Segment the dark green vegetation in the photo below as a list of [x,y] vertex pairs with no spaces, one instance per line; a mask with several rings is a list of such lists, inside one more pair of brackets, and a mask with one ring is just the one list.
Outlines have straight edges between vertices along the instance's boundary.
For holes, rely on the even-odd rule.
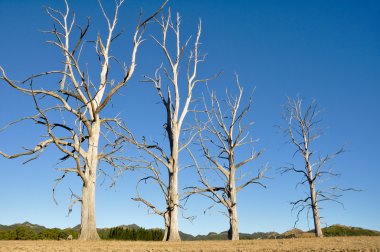
[[[228,240],[228,231],[225,231],[220,233],[210,232],[209,234],[205,235],[200,235],[194,236],[188,235],[184,236],[183,237],[181,233],[181,239],[184,240]],[[279,236],[280,234],[276,232],[256,232],[251,234],[245,233],[239,233],[239,239],[241,240],[262,239],[273,239]]]
[[[74,240],[78,238],[80,231],[80,225],[70,228],[65,229],[53,228],[50,229],[43,226],[32,224],[28,222],[25,222],[21,224],[16,224],[8,226],[0,225],[0,240],[66,240],[70,234]],[[160,229],[145,229],[135,225],[130,225],[126,226],[122,226],[111,228],[98,229],[99,236],[103,239],[108,240],[126,240],[159,241],[163,239],[163,231]]]
[[[70,235],[72,235],[73,239],[77,239],[80,232],[80,225],[70,228],[65,229],[53,228],[50,229],[43,226],[32,224],[28,222],[23,222],[25,223],[10,225],[11,226],[0,225],[0,240],[58,240],[62,239],[65,240]],[[104,228],[98,229],[99,236],[105,240],[123,240],[146,241],[161,241],[163,238],[163,230],[159,229],[145,229],[133,224],[131,225],[126,225],[110,228]],[[281,234],[274,232],[256,232],[251,234],[245,233],[240,233],[240,240],[265,239],[280,239],[306,237],[313,237],[313,230],[305,232],[299,229],[292,229]],[[325,236],[380,236],[380,232],[356,227],[352,227],[341,225],[333,225],[322,229]],[[206,235],[199,235],[195,236],[181,232],[180,231],[181,240],[227,240],[227,231],[219,233],[211,232]]]
[[[256,232],[251,234],[245,233],[239,233],[240,240],[265,239],[276,239],[299,238],[309,238],[314,237],[314,230],[312,230],[305,232],[299,229],[295,228],[280,234],[276,232]],[[380,236],[380,232],[378,231],[370,230],[357,227],[353,227],[341,225],[333,225],[322,229],[323,233],[326,237],[339,236]],[[180,232],[181,238],[183,240],[227,240],[227,231],[219,233],[211,232],[206,235],[200,235],[194,236]]]
[[163,238],[164,234],[162,230],[160,229],[145,229],[140,227],[136,228],[127,228],[120,226],[122,227],[117,227],[111,228],[107,230],[103,230],[99,232],[102,239],[123,240],[155,241],[161,241]]
[[45,227],[29,223],[30,222],[25,222],[21,224],[15,224],[7,226],[0,225],[0,240],[55,240],[66,239],[70,235],[75,239],[79,236],[79,232],[73,228],[61,229],[57,228],[53,228],[49,229]]
[[322,229],[323,232],[325,236],[380,236],[380,232],[378,231],[370,230],[357,227],[352,227],[341,225],[333,225]]

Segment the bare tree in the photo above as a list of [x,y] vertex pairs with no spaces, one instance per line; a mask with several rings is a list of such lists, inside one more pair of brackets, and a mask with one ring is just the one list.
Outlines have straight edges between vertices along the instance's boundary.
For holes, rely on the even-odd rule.
[[[252,100],[250,96],[247,106],[240,108],[243,95],[243,89],[239,82],[238,77],[236,77],[236,83],[239,92],[237,96],[230,95],[227,90],[225,104],[221,103],[217,97],[215,91],[210,93],[211,104],[209,106],[204,98],[204,111],[207,117],[207,123],[203,126],[198,126],[198,138],[204,156],[210,165],[205,168],[201,167],[192,152],[188,149],[197,170],[200,180],[201,185],[197,187],[188,187],[189,191],[187,197],[188,198],[192,195],[199,194],[208,198],[214,203],[210,208],[217,204],[221,204],[227,209],[230,226],[228,233],[228,239],[233,240],[239,240],[237,205],[237,193],[250,184],[257,184],[265,188],[266,186],[260,181],[267,176],[263,175],[267,169],[267,166],[259,170],[257,174],[253,176],[248,176],[242,173],[242,169],[262,154],[264,150],[256,152],[253,146],[255,141],[249,138],[250,133],[249,129],[253,122],[244,124],[244,120],[251,107]],[[248,148],[251,149],[248,157],[240,161],[236,160],[241,158],[242,152]]]
[[[191,40],[190,36],[183,45],[181,42],[180,29],[181,17],[177,14],[174,23],[169,9],[167,17],[163,17],[155,20],[161,29],[162,35],[161,39],[152,36],[152,38],[161,49],[166,59],[166,63],[157,69],[154,77],[145,76],[144,82],[152,83],[154,86],[166,112],[166,121],[164,125],[165,131],[169,144],[168,148],[164,145],[160,145],[158,142],[148,143],[144,136],[142,141],[137,140],[129,129],[119,121],[115,121],[124,131],[123,138],[148,154],[155,160],[156,165],[150,167],[153,175],[143,179],[148,179],[156,181],[165,195],[166,205],[166,210],[159,210],[156,206],[139,195],[135,200],[144,204],[158,214],[164,217],[165,221],[165,233],[164,240],[169,241],[173,241],[180,240],[178,222],[178,213],[179,201],[178,186],[179,160],[179,153],[187,147],[195,136],[193,135],[189,136],[187,140],[181,144],[180,141],[186,116],[189,112],[195,86],[199,83],[207,82],[207,79],[197,79],[198,64],[203,61],[205,56],[200,54],[199,50],[201,31],[201,22],[198,26],[198,29],[192,49],[188,49]],[[175,50],[169,50],[167,38],[173,33]],[[185,61],[184,79],[180,74],[180,67],[183,63]],[[162,167],[167,175],[167,183],[165,183],[166,176],[162,178],[160,170]],[[160,73],[162,69],[166,78],[161,78]],[[165,88],[161,87],[164,80],[167,84]],[[185,52],[188,52],[188,57],[184,59]],[[184,103],[179,102],[185,96]]]
[[[161,216],[164,220],[164,232],[163,241],[167,241],[169,237],[170,225],[170,207],[169,209],[170,204],[170,200],[168,191],[169,189],[168,185],[162,177],[161,170],[160,170],[158,162],[154,162],[146,166],[148,173],[142,178],[138,182],[136,186],[137,197],[131,198],[135,201],[140,202],[147,207],[149,212],[151,211],[155,214]],[[149,201],[142,196],[141,195],[139,186],[142,182],[146,183],[150,181],[158,185],[159,188],[165,199],[164,203],[166,207],[163,209],[161,209],[153,203]]]
[[343,152],[343,148],[339,149],[336,153],[329,155],[322,156],[312,149],[314,142],[320,137],[322,132],[318,125],[320,123],[318,106],[315,100],[309,105],[303,105],[303,100],[299,98],[295,99],[289,98],[285,108],[285,119],[288,125],[284,132],[290,138],[290,142],[297,148],[293,156],[297,154],[302,157],[304,164],[304,168],[298,168],[293,165],[281,168],[282,173],[292,172],[301,174],[302,179],[296,186],[307,184],[309,188],[305,198],[292,202],[293,210],[297,210],[297,219],[295,225],[299,220],[300,214],[305,210],[312,210],[315,234],[318,238],[323,236],[320,220],[319,203],[326,201],[333,201],[342,204],[339,200],[342,191],[356,190],[352,188],[343,189],[337,186],[333,186],[325,189],[317,188],[318,184],[329,177],[341,175],[334,172],[327,164],[335,157]]
[[[104,37],[100,35],[92,42],[95,46],[95,53],[99,60],[100,72],[91,77],[86,64],[81,62],[81,54],[86,42],[86,38],[90,25],[89,18],[86,26],[79,26],[76,22],[76,15],[70,12],[69,4],[65,1],[66,10],[62,11],[48,7],[46,11],[54,23],[54,28],[46,32],[52,35],[54,39],[47,42],[56,46],[63,56],[63,63],[62,70],[52,70],[31,76],[21,82],[13,80],[7,76],[4,68],[0,67],[1,74],[0,79],[16,90],[32,97],[37,111],[36,115],[23,118],[10,124],[26,120],[32,120],[35,124],[43,126],[47,133],[42,141],[36,144],[34,148],[29,148],[22,152],[11,155],[1,152],[2,156],[10,159],[25,156],[32,156],[26,162],[36,159],[49,146],[55,146],[64,156],[59,160],[63,167],[58,169],[64,174],[56,180],[58,184],[68,173],[78,174],[83,184],[81,197],[72,192],[72,203],[69,208],[69,212],[75,203],[81,202],[81,233],[79,239],[84,240],[95,240],[100,239],[96,230],[95,213],[95,193],[97,174],[103,171],[99,167],[99,161],[103,161],[115,168],[123,168],[129,165],[127,159],[116,155],[122,148],[122,140],[116,136],[108,135],[103,125],[114,117],[106,118],[101,117],[102,112],[116,93],[127,84],[135,70],[137,51],[142,42],[142,37],[147,23],[155,17],[162,9],[166,2],[152,15],[143,21],[140,16],[133,35],[131,56],[129,64],[120,64],[123,76],[118,80],[110,78],[111,64],[121,63],[115,56],[111,55],[111,47],[114,41],[121,34],[116,32],[119,11],[125,0],[118,0],[112,18],[107,14],[100,1],[98,2],[106,23],[107,31]],[[43,84],[43,83],[59,80],[59,85]],[[34,82],[38,82],[40,87],[36,88]],[[100,138],[105,143],[100,143]]]

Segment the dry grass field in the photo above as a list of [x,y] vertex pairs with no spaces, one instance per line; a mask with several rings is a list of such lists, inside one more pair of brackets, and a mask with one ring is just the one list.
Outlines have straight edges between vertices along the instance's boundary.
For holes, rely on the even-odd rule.
[[227,241],[200,241],[172,242],[168,243],[160,242],[106,241],[90,242],[68,241],[0,241],[0,252],[17,251],[29,251],[33,252],[42,251],[62,252],[101,251],[107,251],[111,252],[115,251],[173,251],[180,251],[184,252],[197,251],[380,251],[380,237],[333,237],[324,239],[308,238],[287,239],[279,240],[249,240],[233,242]]

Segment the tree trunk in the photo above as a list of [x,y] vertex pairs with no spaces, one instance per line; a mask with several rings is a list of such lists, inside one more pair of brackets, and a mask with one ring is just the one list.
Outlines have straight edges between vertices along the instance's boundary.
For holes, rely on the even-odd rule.
[[180,131],[177,126],[177,123],[171,121],[171,126],[168,130],[169,139],[170,139],[171,156],[169,162],[170,169],[169,170],[169,185],[168,191],[169,201],[168,212],[169,220],[168,235],[166,241],[180,241],[181,239],[179,234],[178,219],[178,207],[179,203],[178,188],[178,157],[179,151],[178,147],[179,137],[179,133]]
[[320,223],[320,217],[319,217],[317,201],[316,193],[313,182],[310,185],[311,201],[313,216],[315,232],[316,237],[322,238],[323,236],[323,234]]
[[231,240],[239,240],[238,222],[238,218],[236,204],[229,210],[230,226],[228,233],[228,239]]
[[169,213],[167,212],[165,212],[164,217],[165,224],[165,228],[164,235],[162,241],[167,241],[169,229],[170,224]]
[[230,191],[230,206],[228,210],[229,214],[230,224],[230,228],[228,232],[228,239],[231,240],[239,240],[238,223],[237,207],[236,202],[236,193],[237,195],[235,184],[235,169],[233,168],[230,173],[229,187]]
[[89,140],[89,145],[86,159],[86,163],[85,176],[87,179],[87,183],[84,184],[82,191],[82,198],[81,221],[81,233],[79,239],[82,240],[99,240],[100,238],[97,232],[96,226],[95,211],[95,198],[96,182],[98,159],[98,145],[100,133],[100,125],[96,119],[92,126],[92,132],[91,136]]
[[180,241],[181,239],[179,235],[178,220],[178,171],[171,173],[169,173],[169,202],[170,200],[169,209],[169,230],[168,235],[166,240],[169,241]]
[[[313,211],[314,228],[316,237],[321,237],[322,239],[323,235],[320,223],[320,219],[318,211],[317,200],[317,195],[315,189],[314,179],[313,174],[312,167],[309,161],[309,159],[310,155],[308,151],[306,151],[305,162],[306,160],[306,165],[308,173],[309,184],[310,190],[312,213]],[[306,141],[306,138],[304,138],[304,141]]]
[[82,192],[82,198],[81,221],[81,231],[79,239],[82,240],[99,240],[100,238],[97,232],[96,226],[95,215],[95,183],[91,182],[87,184],[89,185],[83,187]]

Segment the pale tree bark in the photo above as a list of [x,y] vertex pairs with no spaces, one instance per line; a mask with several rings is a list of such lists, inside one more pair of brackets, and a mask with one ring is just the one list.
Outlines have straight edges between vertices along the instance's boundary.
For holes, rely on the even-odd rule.
[[[201,25],[198,26],[198,32],[194,42],[194,46],[187,61],[187,92],[184,103],[181,108],[180,98],[184,96],[180,91],[181,84],[179,80],[179,68],[184,53],[187,48],[190,38],[182,45],[180,41],[180,17],[178,13],[174,23],[169,9],[167,17],[162,17],[161,20],[156,20],[162,31],[162,40],[160,41],[154,37],[153,38],[162,50],[167,60],[168,68],[164,67],[164,72],[169,83],[167,87],[167,95],[165,96],[161,86],[161,79],[157,70],[155,78],[146,77],[147,81],[153,83],[165,108],[166,114],[166,133],[168,137],[170,149],[169,155],[161,156],[159,160],[164,161],[163,166],[167,169],[168,179],[168,184],[167,193],[168,197],[167,204],[167,213],[165,216],[169,219],[164,221],[168,222],[166,241],[177,241],[181,240],[179,233],[178,214],[179,201],[178,184],[179,160],[180,145],[179,141],[182,127],[185,118],[188,112],[190,103],[192,99],[193,89],[198,82],[204,82],[205,80],[196,80],[198,63],[204,60],[199,54],[198,48],[201,31]],[[175,43],[176,49],[174,57],[171,55],[167,46],[167,35],[171,30],[175,37]],[[136,144],[146,151],[147,145]],[[171,96],[174,92],[174,97]]]
[[[230,227],[228,231],[228,239],[231,240],[239,240],[238,222],[237,205],[237,193],[235,183],[235,173],[236,169],[230,169],[234,171],[235,172],[230,172],[229,180],[230,200],[230,206],[228,209],[230,225]],[[233,162],[232,164],[231,162],[231,166],[234,166]]]
[[314,231],[316,237],[323,237],[318,203],[325,201],[333,201],[342,204],[338,199],[342,196],[340,192],[345,191],[358,191],[353,188],[341,188],[337,186],[333,186],[326,189],[318,189],[317,184],[322,182],[324,177],[338,176],[339,174],[335,173],[330,169],[326,169],[326,163],[344,151],[342,148],[332,155],[321,156],[317,156],[316,151],[311,149],[311,145],[315,140],[319,138],[321,134],[321,129],[317,126],[320,121],[318,117],[319,113],[316,101],[314,101],[309,105],[303,105],[303,101],[299,98],[295,99],[288,98],[288,102],[285,106],[285,119],[288,125],[284,132],[290,139],[290,143],[297,147],[293,157],[297,154],[303,158],[304,163],[303,168],[297,168],[293,165],[281,168],[283,173],[290,172],[301,174],[302,179],[296,186],[307,184],[308,188],[308,192],[305,198],[292,202],[293,210],[297,210],[297,218],[295,224],[299,221],[300,215],[304,210],[311,210],[313,215]]
[[[214,203],[208,209],[212,208],[216,204],[221,204],[227,209],[230,227],[228,233],[228,240],[239,240],[237,202],[237,195],[240,190],[251,184],[257,184],[265,188],[265,186],[260,180],[267,178],[264,174],[267,169],[267,165],[254,176],[245,176],[245,174],[241,174],[242,167],[251,162],[261,155],[263,151],[255,152],[253,145],[255,141],[249,138],[249,126],[253,124],[242,125],[242,121],[250,110],[252,100],[250,96],[247,107],[240,109],[243,93],[243,89],[240,85],[238,78],[236,76],[236,82],[239,92],[237,96],[232,96],[226,91],[226,106],[220,103],[215,93],[211,91],[208,103],[204,97],[204,113],[207,119],[206,123],[202,124],[198,121],[198,139],[202,149],[203,155],[209,164],[204,167],[200,166],[192,151],[188,148],[189,153],[192,158],[198,173],[201,185],[188,187],[187,199],[192,195],[199,194],[210,199]],[[251,155],[245,159],[237,162],[235,155],[244,148],[251,148]],[[215,182],[211,183],[210,179],[220,178]],[[238,171],[241,175],[238,179],[236,176]],[[213,171],[211,173],[206,171]]]
[[[166,241],[169,235],[170,225],[170,212],[168,211],[170,203],[169,201],[168,186],[161,178],[161,174],[159,169],[152,163],[147,162],[141,159],[140,162],[145,163],[144,167],[150,170],[152,175],[149,175],[143,178],[141,178],[137,184],[136,190],[138,197],[132,199],[135,201],[140,202],[147,206],[149,210],[153,211],[154,214],[161,216],[164,220],[164,232],[163,241]],[[167,206],[165,210],[161,210],[153,204],[145,199],[141,196],[138,187],[141,182],[147,183],[148,180],[156,183],[165,197],[165,202],[166,206]]]
[[[0,66],[0,79],[14,89],[32,97],[37,111],[36,115],[26,117],[11,123],[7,126],[29,119],[37,125],[42,125],[47,133],[43,140],[34,147],[23,152],[11,155],[0,151],[0,155],[10,158],[32,155],[26,162],[36,159],[49,146],[55,146],[64,156],[59,160],[63,167],[57,168],[64,174],[57,179],[53,189],[53,197],[56,186],[66,175],[73,173],[79,176],[83,185],[81,197],[72,192],[69,213],[77,202],[81,203],[81,233],[79,239],[84,240],[95,240],[99,239],[96,228],[95,213],[95,200],[96,180],[99,172],[104,174],[104,170],[98,167],[101,160],[116,169],[123,169],[130,165],[128,159],[118,155],[123,143],[118,137],[111,138],[106,135],[104,124],[114,119],[114,117],[106,118],[101,117],[102,112],[114,95],[127,84],[134,72],[136,65],[136,56],[147,23],[155,17],[162,9],[166,2],[152,15],[145,20],[141,20],[141,14],[133,36],[129,67],[125,63],[122,68],[123,76],[120,80],[109,79],[111,60],[116,58],[110,54],[112,43],[121,34],[115,33],[119,12],[124,0],[116,1],[115,10],[112,18],[108,16],[99,0],[99,5],[105,19],[107,32],[104,37],[98,35],[94,42],[100,66],[100,72],[93,75],[99,75],[99,82],[91,81],[89,72],[85,63],[81,63],[80,57],[86,35],[90,26],[89,19],[85,27],[77,25],[75,13],[71,13],[68,3],[64,0],[66,10],[62,11],[48,7],[46,11],[55,24],[53,29],[45,32],[52,35],[54,39],[47,41],[59,49],[63,57],[63,70],[53,70],[31,76],[21,82],[11,80],[6,74],[4,69]],[[34,88],[42,77],[46,78],[53,75],[61,77],[58,86],[39,84],[39,88]],[[74,167],[66,167],[66,163],[73,164],[68,160],[74,161]],[[77,27],[79,32],[74,32]],[[104,143],[100,143],[101,138]]]
[[[170,10],[167,16],[155,20],[161,29],[162,35],[161,39],[151,36],[162,51],[166,61],[156,72],[154,77],[145,76],[144,82],[152,83],[154,86],[165,110],[166,118],[164,126],[168,142],[169,148],[164,147],[156,142],[152,143],[147,143],[144,136],[143,141],[137,140],[131,131],[120,121],[114,121],[118,126],[123,129],[125,133],[119,136],[144,151],[152,157],[158,165],[153,168],[155,175],[150,178],[161,186],[166,183],[166,189],[161,189],[164,193],[166,201],[166,209],[155,213],[161,215],[165,221],[165,241],[176,241],[180,240],[178,220],[179,209],[179,195],[178,191],[179,167],[180,162],[179,157],[180,152],[188,146],[194,137],[193,135],[189,136],[187,140],[183,143],[179,142],[183,134],[183,125],[186,117],[190,109],[194,89],[197,84],[206,82],[209,79],[197,79],[199,62],[204,61],[204,56],[199,54],[200,39],[201,33],[201,24],[198,25],[198,31],[195,37],[192,50],[188,48],[191,41],[191,37],[182,45],[180,38],[180,25],[181,19],[178,13],[173,21]],[[145,204],[149,209],[153,209],[154,205],[141,197],[136,200]],[[168,48],[168,38],[174,38],[174,50]],[[180,67],[184,63],[184,77],[181,77]],[[167,174],[166,178],[156,177],[162,172]],[[166,78],[161,78],[160,73],[162,69]],[[168,84],[163,90],[162,83],[164,81]],[[186,52],[189,55],[187,59],[183,59]]]
[[173,171],[169,172],[169,189],[168,187],[169,195],[169,204],[168,219],[169,217],[168,235],[167,239],[168,241],[172,241],[181,240],[180,236],[179,236],[178,213],[179,200],[178,187],[178,163],[174,163],[174,162],[178,161],[178,151],[172,156],[173,158],[172,170]]
[[95,196],[96,184],[98,161],[98,156],[99,154],[98,149],[100,133],[100,127],[99,118],[97,118],[92,126],[92,131],[89,138],[88,154],[86,158],[86,164],[88,164],[88,169],[85,170],[85,176],[87,179],[87,183],[83,185],[82,192],[81,224],[81,233],[79,239],[84,240],[95,240],[100,239],[97,232],[96,228],[95,207]]
[[313,183],[310,187],[311,200],[312,204],[311,204],[313,215],[314,226],[315,234],[318,237],[323,237],[322,226],[321,228],[319,213],[318,214],[317,196]]

